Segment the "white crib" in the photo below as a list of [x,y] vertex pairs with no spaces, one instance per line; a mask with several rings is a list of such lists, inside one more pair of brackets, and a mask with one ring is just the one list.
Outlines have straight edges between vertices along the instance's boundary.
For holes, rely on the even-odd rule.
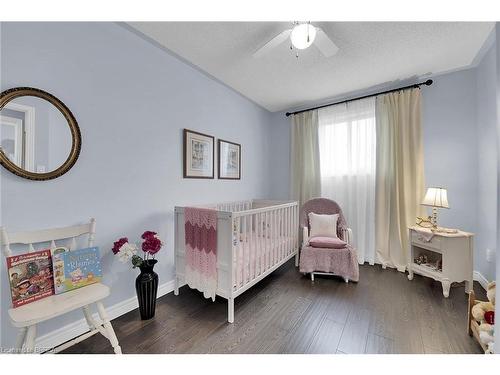
[[[202,206],[206,208],[212,208],[217,210],[217,290],[216,294],[228,300],[228,322],[234,323],[234,299],[271,273],[290,259],[295,256],[295,264],[298,265],[298,203],[293,201],[247,200]],[[185,271],[185,250],[184,207],[175,207],[175,287],[174,294],[178,295],[180,286],[185,285],[184,275]]]

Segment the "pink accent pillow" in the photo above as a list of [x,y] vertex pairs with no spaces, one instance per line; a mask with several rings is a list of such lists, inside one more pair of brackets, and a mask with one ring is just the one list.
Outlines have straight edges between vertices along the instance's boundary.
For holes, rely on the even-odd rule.
[[309,239],[309,243],[312,247],[321,248],[333,248],[337,249],[344,248],[347,244],[346,242],[341,240],[341,239],[334,237],[327,237],[317,236]]

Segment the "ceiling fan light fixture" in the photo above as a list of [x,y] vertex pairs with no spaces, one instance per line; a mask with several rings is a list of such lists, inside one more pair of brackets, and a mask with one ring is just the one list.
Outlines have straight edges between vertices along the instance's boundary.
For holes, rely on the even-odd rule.
[[305,49],[309,47],[313,43],[316,36],[316,28],[309,23],[302,23],[304,24],[299,24],[294,27],[292,31],[290,36],[292,44],[295,48],[300,49]]

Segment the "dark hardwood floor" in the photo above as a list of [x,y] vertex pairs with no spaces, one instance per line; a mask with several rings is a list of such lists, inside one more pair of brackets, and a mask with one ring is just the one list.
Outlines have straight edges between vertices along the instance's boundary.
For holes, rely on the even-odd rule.
[[[442,298],[441,283],[416,275],[411,282],[403,274],[391,269],[384,270],[379,266],[360,266],[360,282],[345,284],[341,278],[317,276],[314,284],[294,267],[292,260],[235,300],[235,323],[226,323],[227,301],[218,297],[215,302],[204,299],[200,293],[183,286],[178,297],[171,293],[159,299],[155,318],[149,321],[141,321],[137,309],[112,321],[124,353],[481,353],[480,347],[466,332],[467,308],[467,296],[462,285],[452,287],[449,299]],[[96,335],[68,349],[63,353],[113,353],[109,342],[100,335]],[[479,298],[486,298],[483,289],[475,281],[474,288]]]

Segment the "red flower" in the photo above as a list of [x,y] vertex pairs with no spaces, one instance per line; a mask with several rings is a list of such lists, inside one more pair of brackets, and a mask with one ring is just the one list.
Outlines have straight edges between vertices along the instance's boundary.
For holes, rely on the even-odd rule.
[[142,245],[142,249],[144,252],[148,252],[150,254],[155,254],[161,249],[162,245],[162,244],[161,240],[153,235],[152,236],[146,237]]
[[117,254],[120,250],[121,247],[126,243],[128,243],[128,238],[126,237],[124,237],[114,242],[112,250],[114,254]]
[[146,231],[142,234],[141,238],[147,240],[145,239],[149,239],[151,237],[157,236],[155,235],[158,233],[151,231]]

